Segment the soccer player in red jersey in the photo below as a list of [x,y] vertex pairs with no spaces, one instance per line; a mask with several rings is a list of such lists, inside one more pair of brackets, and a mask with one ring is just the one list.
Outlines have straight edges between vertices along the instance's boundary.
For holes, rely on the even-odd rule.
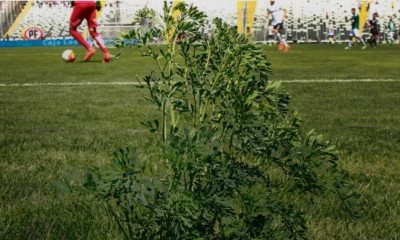
[[97,33],[96,29],[98,25],[97,20],[96,12],[101,10],[101,6],[100,1],[90,0],[77,0],[75,1],[71,1],[71,5],[73,6],[73,9],[70,20],[70,33],[81,45],[85,47],[87,51],[84,60],[85,62],[90,60],[91,57],[96,53],[96,49],[89,44],[84,38],[83,36],[77,29],[81,24],[84,19],[86,19],[89,28],[89,32],[91,36],[96,42],[99,47],[103,53],[103,62],[105,63],[111,61],[111,56],[106,47],[103,39],[99,33]]

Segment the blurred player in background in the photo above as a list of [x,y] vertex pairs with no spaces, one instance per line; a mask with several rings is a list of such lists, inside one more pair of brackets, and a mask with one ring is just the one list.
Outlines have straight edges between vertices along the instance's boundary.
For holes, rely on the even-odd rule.
[[279,47],[277,48],[281,51],[288,52],[290,48],[290,47],[286,41],[286,40],[281,34],[282,29],[283,31],[283,22],[285,18],[287,13],[286,9],[282,7],[282,5],[278,3],[277,4],[275,0],[270,0],[270,4],[267,8],[267,14],[266,18],[268,22],[268,20],[271,14],[272,18],[272,21],[273,31],[279,42]]
[[[350,20],[351,22],[351,33],[354,38],[362,43],[363,46],[362,49],[366,49],[366,45],[359,32],[360,19],[358,14],[356,14],[356,9],[352,7],[351,12],[352,12],[352,16]],[[349,46],[344,49],[349,49],[353,46],[353,42],[351,39],[349,42]]]
[[273,26],[269,26],[268,29],[268,45],[271,46],[275,43],[275,37],[274,30]]
[[373,17],[372,19],[368,21],[368,23],[370,30],[371,36],[369,40],[371,47],[376,48],[377,46],[377,42],[379,41],[380,33],[380,28],[379,21],[377,18],[379,17],[377,12],[375,12],[374,14],[373,12]]
[[101,11],[101,6],[100,1],[90,0],[78,0],[76,1],[71,1],[71,5],[73,6],[73,10],[70,19],[70,33],[86,50],[86,54],[84,58],[84,62],[89,61],[92,56],[96,53],[96,49],[90,45],[90,43],[86,41],[81,33],[77,29],[81,24],[85,19],[89,28],[89,32],[91,36],[97,44],[103,53],[103,62],[108,62],[111,60],[111,56],[106,47],[103,39],[97,31],[97,25],[98,27],[97,18],[97,11]]
[[395,26],[394,23],[393,18],[394,17],[390,16],[388,26],[388,32],[387,39],[390,44],[393,44],[395,40],[394,39],[394,30]]
[[332,24],[329,24],[328,29],[328,43],[333,44],[335,43],[334,32],[334,28]]

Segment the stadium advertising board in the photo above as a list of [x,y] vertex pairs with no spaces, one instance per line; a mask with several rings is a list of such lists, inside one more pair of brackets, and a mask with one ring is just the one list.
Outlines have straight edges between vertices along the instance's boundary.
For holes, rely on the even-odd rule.
[[50,39],[46,40],[25,40],[5,41],[0,41],[0,47],[33,47],[54,46],[75,46],[80,44],[76,41],[76,40],[68,38],[64,39],[60,39],[54,40]]

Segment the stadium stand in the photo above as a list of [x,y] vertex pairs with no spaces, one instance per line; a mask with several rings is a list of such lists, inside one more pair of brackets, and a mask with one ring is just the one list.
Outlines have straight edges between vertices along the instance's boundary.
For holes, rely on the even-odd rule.
[[5,36],[7,31],[12,25],[16,20],[19,15],[22,11],[27,2],[28,1],[0,1],[0,33],[3,38],[10,38],[10,36],[9,35]]
[[[39,26],[45,33],[44,38],[49,39],[69,38],[68,26],[68,22],[71,11],[68,1],[42,1],[1,1],[0,9],[2,10],[1,29],[2,37],[8,31],[9,38],[16,39],[21,39],[21,34],[27,27],[34,26]],[[334,26],[336,41],[344,41],[348,39],[348,34],[350,11],[349,4],[344,5],[342,0],[324,0],[318,1],[320,11],[311,12],[308,10],[314,7],[315,3],[309,0],[302,0],[304,3],[299,10],[298,5],[294,6],[293,1],[299,0],[293,0],[292,4],[286,4],[289,11],[288,18],[285,23],[285,33],[289,41],[308,42],[322,42],[327,40],[327,30],[328,26]],[[162,11],[162,1],[153,1],[137,0],[133,1],[123,0],[107,0],[100,19],[100,24],[104,29],[121,26],[132,27],[132,22],[135,16],[136,11],[145,6],[155,9],[159,15]],[[222,0],[218,1],[207,1],[207,4],[199,4],[198,7],[202,10],[206,12],[209,17],[206,28],[204,30],[205,33],[209,32],[212,26],[211,21],[216,17],[220,17],[229,24],[236,25],[238,15],[235,0]],[[265,42],[268,34],[268,24],[265,18],[265,5],[267,1],[259,1],[254,19],[254,24],[251,32],[255,40],[261,42]],[[385,12],[380,12],[380,17],[382,33],[382,39],[385,39],[389,15],[394,16],[396,30],[400,26],[399,22],[398,11],[393,5],[384,6],[375,0],[370,12],[376,9],[385,9]],[[24,14],[22,9],[30,4],[30,9],[17,24],[16,23],[16,16]],[[200,2],[193,0],[187,0],[186,2],[195,4]],[[363,34],[368,35],[368,31],[366,28]],[[13,23],[18,26],[11,27]],[[357,5],[355,0],[353,5]],[[326,6],[330,6],[328,10]]]
[[66,1],[58,1],[51,2],[37,1],[33,1],[26,4],[27,12],[21,11],[20,15],[24,15],[21,21],[16,24],[18,25],[14,27],[8,32],[11,38],[16,39],[22,39],[22,32],[27,28],[32,26],[36,26],[42,28],[45,34],[44,37],[47,38],[54,38],[61,37],[69,35],[67,27],[67,20],[71,11]]

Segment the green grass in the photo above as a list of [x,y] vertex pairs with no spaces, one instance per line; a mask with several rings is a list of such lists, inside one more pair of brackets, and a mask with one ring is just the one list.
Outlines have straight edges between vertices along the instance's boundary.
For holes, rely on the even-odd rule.
[[313,128],[324,134],[326,138],[336,143],[341,152],[342,166],[350,172],[352,180],[361,194],[361,202],[363,218],[359,221],[344,221],[329,215],[326,209],[318,209],[319,213],[328,214],[311,220],[310,234],[312,239],[399,239],[400,217],[399,188],[400,178],[398,174],[400,167],[399,157],[400,127],[400,101],[398,95],[400,87],[400,82],[392,83],[383,83],[379,82],[369,83],[298,83],[287,86],[292,95],[292,103],[294,108],[298,110],[303,120],[303,129],[309,129]]
[[[147,92],[130,85],[57,85],[57,83],[78,83],[135,82],[153,69],[152,60],[141,57],[138,49],[127,49],[118,61],[107,64],[101,64],[101,54],[96,54],[91,62],[64,63],[61,58],[62,48],[35,48],[1,49],[0,108],[0,239],[117,239],[121,237],[101,206],[88,196],[60,195],[52,184],[68,170],[86,166],[101,167],[109,161],[114,150],[127,146],[138,146],[150,159],[152,141],[139,122],[151,119],[156,113],[153,107],[143,100]],[[304,131],[314,129],[335,143],[340,151],[342,167],[350,171],[352,181],[360,192],[363,218],[355,221],[337,215],[332,209],[316,202],[315,213],[309,219],[309,239],[399,239],[400,227],[400,165],[399,161],[400,123],[400,78],[398,74],[398,54],[400,46],[383,45],[376,49],[361,50],[358,45],[350,51],[344,51],[344,45],[293,45],[290,53],[279,53],[272,47],[265,46],[265,52],[272,65],[272,80],[333,80],[322,83],[304,82],[283,83],[283,87],[291,94],[291,107],[302,117]],[[352,80],[357,79],[378,79],[374,82],[335,82],[334,79]],[[74,48],[80,60],[85,52],[80,48]],[[394,79],[398,81],[387,82],[382,79]]]

